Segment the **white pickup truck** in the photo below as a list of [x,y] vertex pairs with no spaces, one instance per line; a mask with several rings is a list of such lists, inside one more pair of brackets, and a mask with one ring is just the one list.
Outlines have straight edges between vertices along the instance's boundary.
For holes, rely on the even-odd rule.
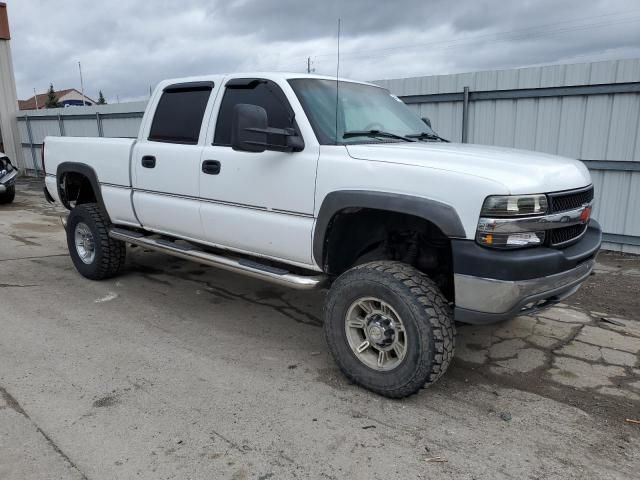
[[151,96],[137,139],[46,137],[42,165],[46,173],[45,196],[71,210],[65,225],[70,255],[77,270],[87,278],[98,280],[114,276],[123,269],[128,243],[299,289],[329,288],[324,316],[327,343],[340,369],[354,382],[388,397],[404,397],[437,380],[446,370],[454,354],[455,321],[487,324],[545,307],[574,293],[591,272],[601,243],[601,228],[590,217],[594,186],[582,162],[539,153],[484,146],[449,143],[435,134],[428,123],[385,89],[370,84],[313,75],[260,73],[196,77],[163,81]]

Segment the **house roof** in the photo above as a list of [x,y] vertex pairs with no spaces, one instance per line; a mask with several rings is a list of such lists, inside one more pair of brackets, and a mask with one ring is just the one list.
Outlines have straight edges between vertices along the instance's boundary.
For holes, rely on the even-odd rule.
[[[26,100],[18,100],[19,110],[32,110],[45,108],[46,100],[47,102],[48,92],[40,94],[38,94]],[[74,88],[70,88],[72,89],[67,89],[55,91],[56,99],[59,100],[63,97],[69,93],[74,91],[81,95],[81,92]],[[85,95],[85,98],[95,104],[96,102],[89,97]],[[37,97],[37,103],[35,102]]]

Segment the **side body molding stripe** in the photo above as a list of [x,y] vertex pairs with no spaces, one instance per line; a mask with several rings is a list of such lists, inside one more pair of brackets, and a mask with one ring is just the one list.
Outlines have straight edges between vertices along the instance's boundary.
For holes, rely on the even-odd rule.
[[466,234],[461,221],[454,208],[449,205],[433,200],[414,196],[373,191],[353,190],[346,190],[329,193],[326,197],[321,206],[316,223],[313,240],[313,257],[317,264],[322,267],[324,260],[324,251],[327,231],[333,217],[339,211],[348,208],[368,208],[409,214],[429,221],[436,225],[448,238],[466,238]]

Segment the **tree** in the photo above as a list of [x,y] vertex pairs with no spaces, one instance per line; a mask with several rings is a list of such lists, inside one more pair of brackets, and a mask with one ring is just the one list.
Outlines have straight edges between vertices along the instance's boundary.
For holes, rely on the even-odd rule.
[[53,86],[51,83],[47,93],[47,98],[45,102],[45,108],[57,108],[60,106]]
[[99,105],[103,105],[107,104],[107,103],[102,91],[100,89],[99,94],[99,95],[97,103]]

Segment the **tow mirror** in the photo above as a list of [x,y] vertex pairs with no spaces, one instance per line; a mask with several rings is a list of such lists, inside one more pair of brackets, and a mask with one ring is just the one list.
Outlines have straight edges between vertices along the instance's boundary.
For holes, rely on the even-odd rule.
[[429,117],[423,117],[422,120],[429,128],[432,128],[431,122]]
[[[232,123],[231,145],[234,150],[248,151],[253,152],[262,152],[266,150],[289,152],[295,152],[304,150],[304,142],[302,137],[298,135],[294,128],[272,128],[268,126],[268,119],[266,110],[259,106],[247,104],[238,104],[234,107]],[[284,145],[268,144],[268,136],[278,136],[285,137]]]
[[245,104],[238,104],[234,107],[232,120],[231,145],[234,150],[254,152],[262,152],[266,150],[267,140],[267,134],[265,130],[268,128],[268,121],[266,109],[255,105]]
[[294,135],[290,136],[287,136],[287,140],[286,140],[289,151],[294,152],[298,152],[304,150],[304,142],[302,136],[298,135],[294,131]]

